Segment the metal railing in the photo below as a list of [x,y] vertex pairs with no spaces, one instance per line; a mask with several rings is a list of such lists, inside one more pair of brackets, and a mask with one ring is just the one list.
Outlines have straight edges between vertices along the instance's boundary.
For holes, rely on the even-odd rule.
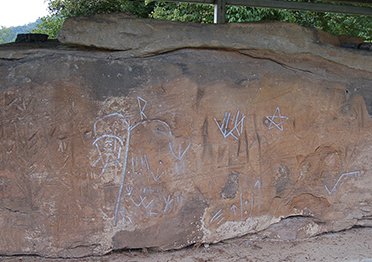
[[[185,2],[189,3],[214,4],[214,23],[225,23],[226,6],[229,5],[245,6],[250,7],[275,8],[284,9],[299,10],[303,10],[321,12],[330,12],[372,16],[372,0],[358,0],[360,1],[352,0],[332,0],[325,0],[321,3],[315,2],[302,2],[283,0],[156,0],[154,1],[173,2]],[[359,6],[353,4],[369,4],[369,6]]]

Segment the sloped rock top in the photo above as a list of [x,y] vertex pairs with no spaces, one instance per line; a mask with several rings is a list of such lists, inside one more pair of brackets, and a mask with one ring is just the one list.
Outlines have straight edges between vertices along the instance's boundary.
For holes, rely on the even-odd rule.
[[83,17],[71,18],[66,21],[58,38],[61,43],[88,46],[92,46],[112,50],[123,51],[132,56],[147,56],[185,48],[210,48],[236,50],[268,50],[279,53],[290,54],[309,54],[322,57],[328,60],[346,65],[353,68],[372,71],[372,54],[368,52],[357,52],[340,48],[336,48],[340,43],[339,39],[323,32],[289,23],[261,23],[221,24],[223,25],[182,23],[147,19],[138,19],[119,14],[111,15],[98,15],[91,17]]

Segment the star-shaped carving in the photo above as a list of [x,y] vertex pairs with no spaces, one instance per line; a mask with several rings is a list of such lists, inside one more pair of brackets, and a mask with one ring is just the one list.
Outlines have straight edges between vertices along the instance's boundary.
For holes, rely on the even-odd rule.
[[283,131],[283,125],[286,119],[287,121],[288,117],[286,116],[281,115],[280,109],[281,108],[277,107],[274,114],[271,116],[266,116],[266,118],[265,123],[269,125],[267,125],[269,129],[271,129],[275,127],[281,131]]

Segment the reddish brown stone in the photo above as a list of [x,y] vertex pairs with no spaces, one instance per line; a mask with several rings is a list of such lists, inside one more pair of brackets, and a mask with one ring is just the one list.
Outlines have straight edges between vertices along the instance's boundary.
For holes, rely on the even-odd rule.
[[[323,232],[343,230],[357,225],[371,225],[372,181],[371,97],[372,71],[360,70],[309,54],[261,50],[204,50],[183,48],[145,58],[128,58],[127,54],[47,44],[37,47],[16,45],[0,47],[0,153],[0,254],[37,254],[45,256],[75,257],[106,253],[115,249],[138,248],[173,249],[197,243],[217,242],[224,239],[262,231],[289,239],[312,236]],[[354,53],[355,64],[367,56]],[[336,55],[341,49],[333,48]]]

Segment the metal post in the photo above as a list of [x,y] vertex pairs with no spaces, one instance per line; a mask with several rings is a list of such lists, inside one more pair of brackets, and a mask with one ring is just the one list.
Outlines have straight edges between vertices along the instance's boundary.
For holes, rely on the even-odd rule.
[[226,4],[226,0],[215,0],[214,7],[214,23],[216,24],[220,24],[225,23]]

